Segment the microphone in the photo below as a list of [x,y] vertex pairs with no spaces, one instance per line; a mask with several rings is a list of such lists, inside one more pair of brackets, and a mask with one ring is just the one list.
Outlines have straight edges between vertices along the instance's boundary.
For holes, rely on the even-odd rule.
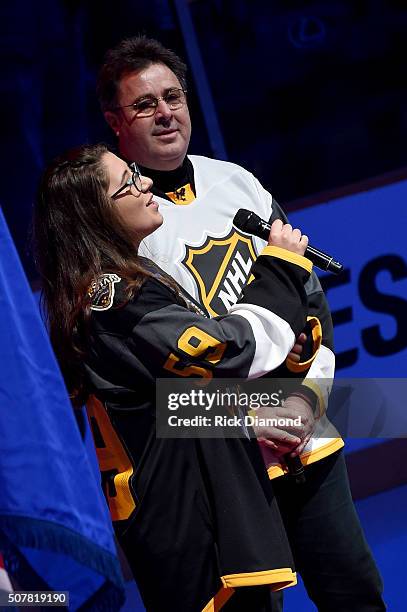
[[288,468],[289,476],[293,478],[296,484],[300,485],[305,484],[306,480],[305,472],[304,467],[301,460],[299,456],[294,457],[290,457],[289,454],[284,455],[284,460]]
[[[271,225],[267,222],[263,220],[254,212],[244,209],[239,209],[236,214],[233,220],[234,225],[239,229],[247,233],[252,234],[268,242]],[[338,274],[343,270],[343,265],[333,259],[333,257],[309,245],[308,244],[304,256],[311,260],[313,264],[323,270]]]

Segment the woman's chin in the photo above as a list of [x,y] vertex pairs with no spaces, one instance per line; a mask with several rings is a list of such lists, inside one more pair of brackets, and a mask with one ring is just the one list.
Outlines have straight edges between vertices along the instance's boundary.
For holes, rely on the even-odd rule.
[[155,215],[154,214],[154,218],[149,225],[149,227],[144,229],[143,231],[139,230],[137,231],[137,235],[138,237],[142,236],[142,240],[143,239],[152,234],[162,225],[164,220],[162,214],[157,211]]
[[149,231],[149,235],[150,234],[157,230],[162,225],[164,220],[163,217],[159,211],[157,210],[155,214],[154,215],[154,220],[152,224],[151,231]]

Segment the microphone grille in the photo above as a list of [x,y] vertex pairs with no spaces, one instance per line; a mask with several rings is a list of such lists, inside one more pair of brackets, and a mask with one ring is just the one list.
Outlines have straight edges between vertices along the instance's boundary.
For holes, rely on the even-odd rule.
[[239,229],[248,233],[251,233],[250,228],[252,220],[253,222],[253,217],[256,217],[255,213],[246,209],[239,209],[235,215],[233,220],[233,224]]

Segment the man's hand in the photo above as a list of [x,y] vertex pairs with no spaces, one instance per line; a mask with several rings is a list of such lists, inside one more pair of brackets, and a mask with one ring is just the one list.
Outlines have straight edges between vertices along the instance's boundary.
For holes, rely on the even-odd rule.
[[254,430],[259,441],[270,448],[278,457],[288,454],[292,457],[299,455],[303,450],[311,437],[315,427],[315,420],[311,406],[305,399],[295,396],[290,396],[284,401],[284,405],[275,407],[265,406],[261,407],[255,411],[258,418],[292,419],[301,418],[301,424],[297,426],[289,426],[285,427],[281,426],[274,427],[260,426],[254,426]]
[[[253,426],[258,441],[268,447],[279,455],[286,454],[295,450],[301,442],[301,438],[279,427],[265,426]],[[262,406],[254,411],[259,419],[268,418],[278,418],[277,410],[281,411],[285,409],[278,407]]]
[[[299,428],[295,428],[295,433],[300,437],[301,441],[299,445],[289,453],[292,458],[301,454],[312,435],[315,428],[315,420],[312,408],[308,401],[300,397],[294,395],[288,397],[284,402],[284,407],[280,410],[284,411],[284,417],[296,419],[299,415],[301,418],[301,425]],[[293,427],[288,430],[292,431]]]

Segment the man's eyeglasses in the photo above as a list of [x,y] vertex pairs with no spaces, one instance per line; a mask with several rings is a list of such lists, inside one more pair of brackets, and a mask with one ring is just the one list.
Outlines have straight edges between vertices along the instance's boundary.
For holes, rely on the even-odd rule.
[[135,112],[136,117],[146,117],[154,115],[158,106],[158,104],[161,100],[166,103],[170,110],[176,110],[182,107],[186,101],[186,90],[179,88],[175,88],[168,91],[165,95],[160,97],[150,96],[146,96],[129,105],[117,107],[113,110],[132,107]]
[[116,198],[119,194],[127,188],[133,185],[138,192],[142,192],[142,181],[140,172],[138,166],[134,162],[129,166],[132,173],[130,178],[113,194],[110,196],[112,199]]

